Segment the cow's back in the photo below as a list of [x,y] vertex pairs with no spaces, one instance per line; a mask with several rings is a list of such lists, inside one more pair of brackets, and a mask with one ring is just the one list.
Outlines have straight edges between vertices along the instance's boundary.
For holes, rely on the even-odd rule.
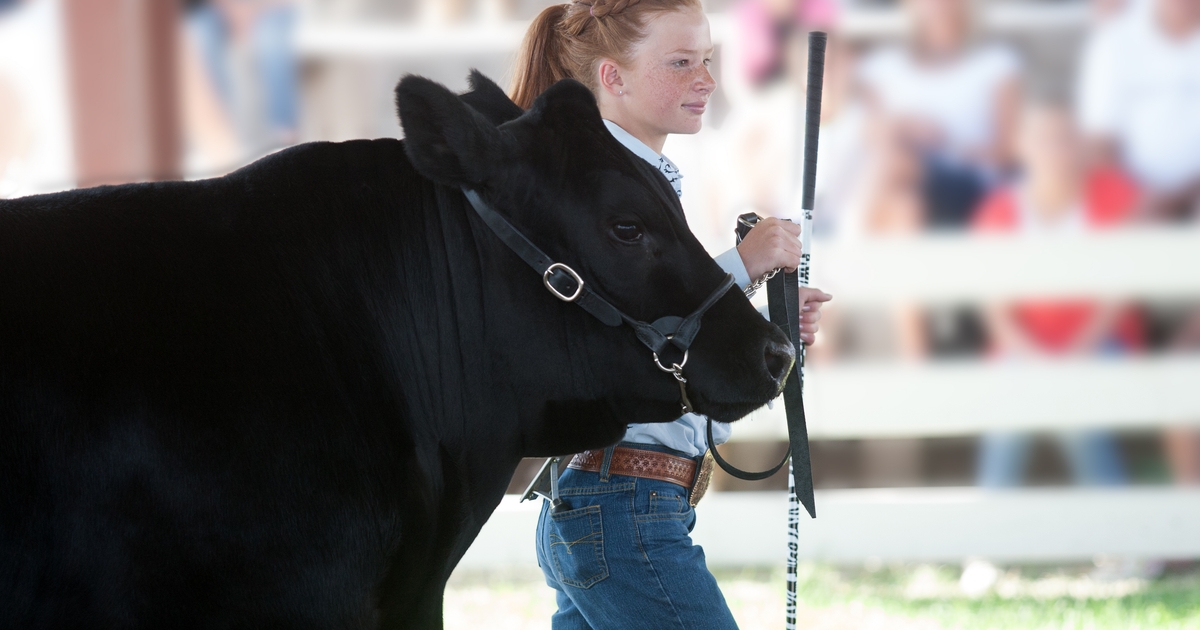
[[[363,517],[359,507],[383,496],[403,497],[411,437],[402,423],[381,428],[372,421],[395,417],[403,392],[389,393],[389,341],[380,326],[380,295],[400,291],[396,251],[405,247],[405,221],[420,221],[421,201],[432,194],[430,184],[414,173],[396,140],[300,146],[277,154],[221,179],[96,188],[0,202],[0,558],[0,627],[172,626],[268,618],[294,625],[371,624],[373,587],[383,571],[393,524]],[[152,607],[153,601],[172,601],[168,613]]]

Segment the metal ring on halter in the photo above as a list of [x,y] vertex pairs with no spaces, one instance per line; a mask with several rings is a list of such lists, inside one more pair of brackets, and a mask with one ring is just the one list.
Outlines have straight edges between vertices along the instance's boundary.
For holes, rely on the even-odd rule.
[[[663,366],[656,352],[652,352],[653,359],[659,369],[665,372],[673,374],[678,379],[684,382],[687,382],[682,379],[681,371],[688,361],[689,351],[685,349],[682,361],[677,364],[673,364],[670,368]],[[667,340],[673,339],[673,335],[668,335]]]
[[[585,283],[578,274],[567,265],[560,263],[554,263],[547,268],[543,275],[543,280],[544,284],[549,291],[559,299],[566,302],[573,302],[580,296]],[[550,283],[550,277],[553,272],[560,269],[563,270],[575,281],[577,285],[574,293],[569,296],[563,294]]]

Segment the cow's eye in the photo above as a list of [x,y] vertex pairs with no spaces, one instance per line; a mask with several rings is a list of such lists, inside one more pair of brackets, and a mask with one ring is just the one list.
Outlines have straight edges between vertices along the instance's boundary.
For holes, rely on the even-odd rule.
[[642,238],[643,234],[641,227],[634,223],[617,223],[612,228],[612,233],[618,240],[629,243],[636,242]]

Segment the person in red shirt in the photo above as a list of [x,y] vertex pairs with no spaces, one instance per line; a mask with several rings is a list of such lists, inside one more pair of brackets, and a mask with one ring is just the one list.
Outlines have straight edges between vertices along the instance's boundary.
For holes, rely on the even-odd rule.
[[[986,198],[971,220],[975,232],[1030,234],[1072,234],[1104,229],[1124,223],[1138,203],[1138,189],[1130,178],[1114,167],[1084,168],[1083,143],[1067,106],[1049,101],[1028,104],[1020,124],[1018,150],[1023,175],[1011,185],[998,188]],[[993,356],[1063,356],[1136,351],[1142,347],[1141,326],[1137,312],[1131,305],[1080,299],[1038,299],[990,306],[985,315]],[[1099,431],[1075,431],[1058,434],[1076,482],[1092,485],[1124,484],[1126,475],[1111,434]],[[1029,449],[1029,434],[998,432],[983,436],[978,467],[978,484],[987,487],[1005,487],[1019,485]]]

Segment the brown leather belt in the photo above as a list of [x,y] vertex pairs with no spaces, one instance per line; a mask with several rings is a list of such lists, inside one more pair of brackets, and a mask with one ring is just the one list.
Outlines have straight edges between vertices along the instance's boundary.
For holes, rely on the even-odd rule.
[[[630,476],[673,483],[689,489],[689,504],[694,507],[704,495],[710,482],[713,466],[713,459],[711,453],[706,453],[697,470],[697,460],[676,456],[656,451],[622,447],[615,447],[609,469],[610,474]],[[604,449],[585,451],[574,456],[568,464],[568,468],[590,472],[600,472],[604,458]]]

